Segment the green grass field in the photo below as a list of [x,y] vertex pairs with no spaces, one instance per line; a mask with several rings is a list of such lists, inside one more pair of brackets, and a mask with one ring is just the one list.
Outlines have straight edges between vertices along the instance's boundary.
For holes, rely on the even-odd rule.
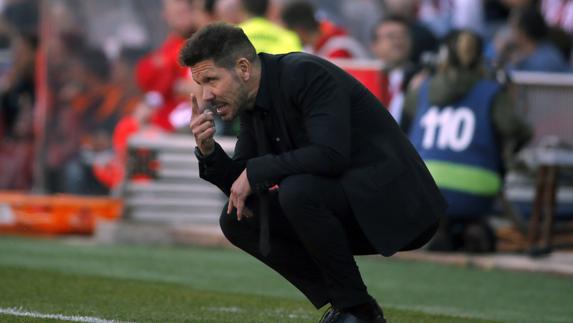
[[[0,322],[65,322],[47,314],[92,318],[84,322],[95,322],[107,320],[137,322],[317,322],[322,312],[314,309],[297,290],[257,261],[239,251],[223,249],[111,246],[92,245],[84,242],[0,237]],[[390,322],[572,322],[573,278],[539,274],[489,271],[375,257],[363,257],[358,262],[371,293],[380,301]],[[6,314],[7,311],[32,312],[37,318]]]

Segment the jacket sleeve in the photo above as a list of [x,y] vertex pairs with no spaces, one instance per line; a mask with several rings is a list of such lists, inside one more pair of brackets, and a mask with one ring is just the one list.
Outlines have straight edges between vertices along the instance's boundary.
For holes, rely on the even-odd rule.
[[511,95],[507,92],[507,88],[504,88],[496,94],[492,103],[491,117],[494,128],[500,140],[502,149],[502,156],[506,167],[510,165],[514,159],[515,153],[523,147],[531,138],[533,134],[532,129],[523,117],[517,113],[514,107],[514,103]]
[[209,156],[202,156],[196,148],[196,155],[199,161],[199,174],[201,178],[217,186],[225,194],[229,197],[231,186],[245,168],[246,161],[256,155],[256,147],[249,124],[250,120],[247,116],[241,116],[241,128],[235,148],[233,158],[229,157],[217,142],[214,150]]
[[266,155],[250,159],[247,163],[247,175],[252,188],[256,191],[262,191],[271,186],[278,183],[287,176],[295,174],[313,174],[327,176],[338,176],[350,165],[351,136],[350,115],[350,82],[336,78],[332,71],[314,61],[304,61],[295,64],[288,69],[281,78],[281,90],[285,91],[286,108],[299,109],[309,141],[309,145],[278,155]]

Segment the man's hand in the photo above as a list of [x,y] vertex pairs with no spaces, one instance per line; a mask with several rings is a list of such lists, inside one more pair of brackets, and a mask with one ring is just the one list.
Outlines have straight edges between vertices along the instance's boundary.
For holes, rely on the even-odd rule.
[[191,98],[192,116],[190,126],[192,132],[195,138],[197,146],[203,155],[206,156],[213,152],[215,145],[213,137],[215,133],[214,118],[213,113],[208,110],[200,110],[195,94],[191,94]]
[[247,198],[252,192],[247,176],[246,168],[235,181],[231,188],[231,192],[228,205],[227,214],[230,214],[235,207],[237,210],[237,218],[239,221],[244,217],[252,217],[252,211],[245,207],[245,202]]

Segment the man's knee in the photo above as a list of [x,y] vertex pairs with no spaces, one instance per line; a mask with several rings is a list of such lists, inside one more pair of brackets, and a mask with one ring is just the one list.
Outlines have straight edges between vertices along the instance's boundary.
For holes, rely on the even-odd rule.
[[220,215],[219,222],[221,230],[226,238],[231,242],[235,244],[236,237],[238,236],[237,232],[239,229],[239,223],[237,219],[234,210],[231,214],[227,214],[227,205],[226,203]]
[[304,174],[306,175],[296,175],[290,176],[281,181],[279,191],[279,202],[283,211],[288,216],[300,214],[300,208],[304,207],[305,205],[312,204],[319,202],[320,196],[320,189],[316,184],[318,180],[316,176]]

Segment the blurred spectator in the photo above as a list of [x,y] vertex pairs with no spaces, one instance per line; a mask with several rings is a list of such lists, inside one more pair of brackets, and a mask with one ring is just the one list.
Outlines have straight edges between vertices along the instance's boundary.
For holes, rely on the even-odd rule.
[[[285,6],[294,1],[292,0],[269,0],[269,6],[267,11],[266,16],[269,20],[276,24],[283,25],[282,14]],[[296,1],[298,0],[293,0]]]
[[314,6],[306,1],[298,1],[289,4],[284,9],[282,15],[283,20],[288,29],[292,30],[298,35],[302,42],[305,51],[311,53],[327,58],[363,58],[368,57],[368,54],[361,44],[349,35],[341,28],[326,20],[319,22],[316,18],[316,14]]
[[0,20],[0,35],[3,41],[4,50],[2,51],[0,77],[0,189],[9,189],[28,190],[32,188],[34,151],[33,108],[35,101],[35,60],[38,43],[37,31],[38,23],[38,3],[30,0],[16,0],[5,3]]
[[137,85],[135,74],[135,68],[140,59],[146,55],[148,50],[147,48],[135,47],[125,47],[120,50],[118,57],[113,60],[111,68],[111,82],[114,87],[120,89],[122,92],[122,105],[123,115],[127,115],[132,113],[143,96],[141,91]]
[[215,21],[217,17],[216,16],[216,6],[217,2],[220,2],[217,0],[205,0],[204,5],[206,15],[207,13],[208,20],[213,21]]
[[573,35],[573,1],[567,0],[541,0],[541,11],[548,25],[555,27],[558,27],[567,32],[570,36]]
[[93,165],[93,174],[101,184],[105,185],[110,191],[120,187],[126,177],[125,170],[128,160],[128,141],[131,136],[141,131],[161,131],[151,123],[151,117],[155,109],[161,105],[161,99],[153,93],[148,93],[144,100],[139,101],[133,112],[121,119],[114,130],[112,139],[113,151],[112,155],[103,160],[96,161]]
[[[147,131],[174,130],[187,125],[190,117],[190,109],[187,102],[189,94],[194,90],[195,86],[189,76],[189,71],[179,65],[177,60],[180,48],[186,39],[212,19],[215,1],[204,3],[198,0],[163,0],[164,10],[164,16],[172,32],[161,48],[150,55],[145,56],[136,66],[136,77],[139,84],[144,93],[133,90],[129,96],[131,109],[119,122],[114,130],[112,140],[113,152],[110,158],[101,161],[93,165],[93,173],[100,182],[110,189],[116,189],[122,184],[125,177],[125,165],[127,161],[127,144],[130,137],[140,131]],[[138,51],[124,50],[117,66],[128,84],[132,83],[129,77],[134,57]]]
[[10,0],[12,1],[7,1],[3,10],[3,18],[10,33],[16,32],[31,35],[37,34],[39,18],[39,6],[37,0]]
[[142,59],[137,66],[136,71],[138,84],[143,92],[154,92],[162,97],[163,105],[154,111],[151,122],[168,131],[172,131],[176,128],[170,120],[170,113],[180,105],[187,105],[190,81],[187,75],[188,71],[179,65],[177,60],[179,51],[186,39],[209,21],[209,17],[205,10],[203,0],[163,0],[163,16],[169,26],[171,33],[160,48]]
[[422,55],[426,53],[432,53],[436,51],[439,44],[438,40],[431,30],[418,20],[417,16],[418,2],[417,0],[385,0],[387,15],[398,16],[403,18],[410,23],[410,29],[412,41],[411,57],[411,61],[417,64],[421,62]]
[[[46,67],[47,98],[45,98],[47,105],[43,145],[45,147],[44,168],[45,188],[50,192],[66,192],[63,173],[63,167],[70,161],[77,157],[80,145],[80,135],[82,128],[75,110],[71,108],[73,98],[79,94],[80,84],[78,77],[77,69],[71,68],[71,65],[81,65],[81,54],[86,48],[83,34],[77,30],[67,30],[68,26],[54,32],[50,37],[50,41],[46,41],[46,59],[49,63]],[[60,23],[65,20],[58,16],[56,22]],[[58,12],[68,18],[69,13]],[[51,16],[50,21],[57,18]]]
[[269,0],[218,0],[216,5],[218,18],[228,23],[239,25],[243,30],[255,47],[258,52],[263,52],[273,54],[279,54],[302,50],[302,45],[300,40],[296,34],[280,26],[266,18],[269,7]]
[[380,21],[373,31],[372,50],[376,57],[382,61],[384,73],[382,94],[381,98],[383,103],[388,109],[397,122],[401,120],[404,97],[404,94],[412,77],[417,71],[416,66],[410,61],[411,43],[409,23],[403,18],[396,16],[389,16]]
[[568,57],[564,57],[562,53],[548,39],[549,32],[548,27],[539,11],[532,7],[530,7],[513,12],[510,22],[511,30],[511,40],[506,46],[501,54],[501,61],[507,60],[509,70],[535,71],[556,72],[569,72],[571,69],[567,61]]
[[[484,18],[485,22],[484,29],[484,33],[486,44],[492,40],[495,34],[500,28],[506,24],[509,16],[509,8],[500,1],[498,0],[485,0],[483,2]],[[488,59],[487,53],[486,51],[484,58]]]
[[[330,20],[343,27],[364,46],[368,46],[371,39],[371,31],[374,26],[384,15],[382,1],[378,0],[355,0],[351,1],[338,1],[338,12],[328,12]],[[322,10],[322,6],[326,7],[328,0],[319,0],[320,6],[319,6]],[[336,15],[341,15],[340,21],[336,20]]]
[[5,130],[3,132],[6,137],[11,137],[15,136],[16,128],[20,113],[26,112],[21,109],[21,100],[34,104],[35,98],[35,58],[38,40],[36,36],[32,34],[23,34],[15,34],[11,37],[9,54],[11,58],[7,72],[0,80],[0,123],[4,124],[0,128]]
[[32,102],[22,100],[20,103],[20,112],[14,125],[12,137],[7,136],[0,139],[0,175],[0,189],[23,190],[31,190],[33,183],[33,162],[34,150],[33,141],[34,137],[33,130],[33,109]]
[[241,7],[241,0],[215,0],[214,11],[216,20],[225,22],[231,24],[237,25],[246,19],[244,15],[243,11]]
[[93,48],[86,48],[69,62],[70,79],[63,89],[60,98],[64,108],[70,110],[71,121],[81,126],[70,133],[79,141],[79,149],[63,164],[53,165],[61,185],[55,190],[70,193],[92,195],[108,194],[108,190],[95,179],[91,170],[94,163],[103,158],[108,159],[111,154],[111,136],[118,121],[123,114],[126,103],[123,99],[123,93],[122,88],[115,87],[111,81],[111,66],[103,51]]
[[101,131],[107,134],[111,134],[119,118],[124,112],[125,105],[121,101],[122,97],[121,90],[112,85],[112,66],[102,50],[94,48],[87,48],[69,64],[75,83],[76,88],[71,101],[71,106],[79,117],[84,137],[80,139],[90,146],[93,140],[90,137],[94,134]]
[[516,10],[519,8],[526,7],[530,5],[531,0],[486,0],[485,5],[486,31],[485,35],[484,58],[487,68],[499,68],[500,64],[500,55],[510,38],[510,30],[508,22],[511,11]]
[[514,111],[511,99],[507,91],[495,82],[487,79],[484,75],[482,61],[482,43],[480,37],[468,31],[460,31],[448,37],[444,46],[445,60],[438,68],[437,74],[425,82],[418,90],[408,93],[404,109],[404,117],[407,121],[411,140],[426,163],[448,202],[447,216],[444,220],[431,248],[437,250],[494,251],[494,234],[483,218],[491,208],[494,199],[502,187],[504,164],[517,149],[531,137],[531,130]]
[[[544,33],[541,39],[532,41],[543,45],[547,45],[554,48],[545,48],[540,51],[545,52],[553,52],[556,48],[565,61],[569,61],[573,47],[573,41],[570,35],[558,26],[549,26],[542,17],[541,13],[534,13],[539,10],[538,1],[532,0],[502,0],[501,2],[509,12],[508,18],[503,20],[508,22],[506,25],[498,26],[493,42],[489,43],[486,48],[485,53],[487,59],[494,68],[505,68],[509,65],[514,65],[517,61],[522,60],[528,46],[523,46],[524,43],[520,40],[520,33],[528,33],[533,31],[535,34]],[[529,32],[521,31],[524,28],[518,26],[518,20],[522,20],[526,28]],[[527,12],[528,18],[518,18]],[[530,22],[532,26],[527,26]]]
[[95,159],[92,165],[92,171],[96,179],[107,188],[111,190],[115,189],[122,183],[124,176],[124,171],[127,160],[127,141],[131,135],[142,129],[145,125],[149,125],[153,109],[161,106],[162,102],[160,97],[156,97],[153,103],[153,108],[150,108],[137,87],[134,76],[135,63],[143,56],[143,50],[136,48],[125,48],[121,50],[120,55],[114,62],[112,72],[112,83],[115,88],[122,91],[122,100],[123,116],[118,122],[113,131],[111,142],[113,149],[102,156],[102,158]]
[[441,38],[448,34],[453,29],[464,29],[473,31],[479,34],[483,34],[485,28],[484,23],[483,0],[421,0],[419,5],[418,14],[419,20],[429,27],[435,35]]
[[32,187],[33,171],[34,136],[33,131],[33,105],[35,101],[35,55],[37,47],[37,40],[35,35],[16,34],[12,37],[11,46],[13,60],[8,74],[4,79],[0,89],[0,175],[0,189],[12,189],[27,190]]

